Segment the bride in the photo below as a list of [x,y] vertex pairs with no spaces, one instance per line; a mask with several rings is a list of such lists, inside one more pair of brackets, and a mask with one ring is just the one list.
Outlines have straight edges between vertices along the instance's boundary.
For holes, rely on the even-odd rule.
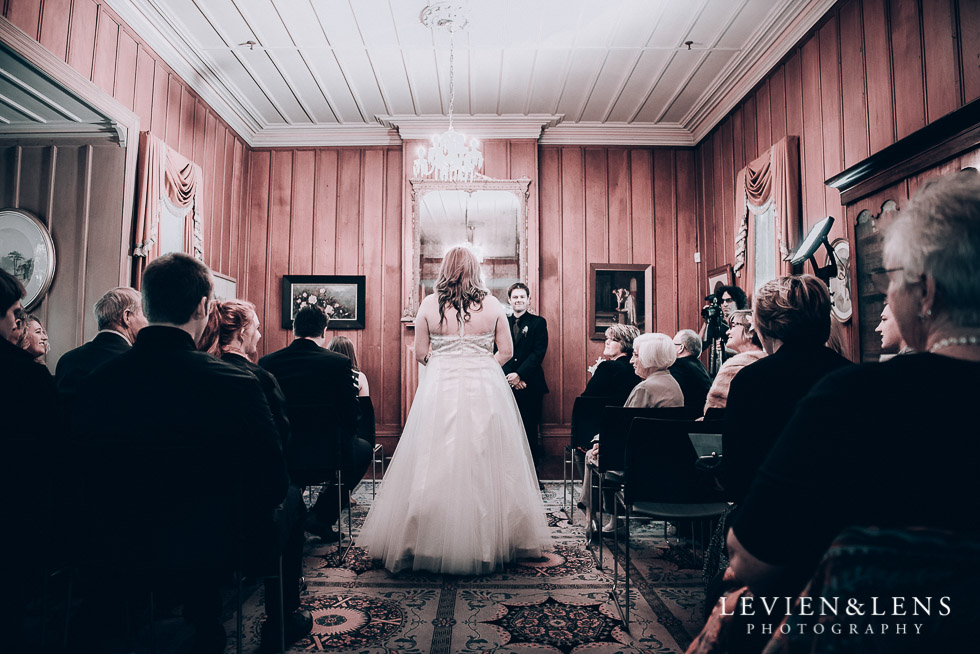
[[517,404],[500,366],[510,358],[513,347],[508,322],[502,306],[485,288],[477,259],[469,249],[457,245],[444,258],[433,294],[424,297],[415,320],[415,357],[425,366],[405,427],[381,488],[360,531],[357,543],[392,572],[408,569],[460,575],[486,574],[519,557],[538,558],[551,541],[536,476]]

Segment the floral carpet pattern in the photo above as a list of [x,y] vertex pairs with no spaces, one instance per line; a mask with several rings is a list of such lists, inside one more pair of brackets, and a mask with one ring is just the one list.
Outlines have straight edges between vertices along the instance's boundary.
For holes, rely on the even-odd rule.
[[[613,556],[623,566],[622,542],[616,552],[612,539],[605,539],[601,570],[585,544],[582,512],[578,512],[570,525],[562,508],[562,482],[545,482],[544,500],[554,547],[539,559],[522,559],[490,575],[463,577],[406,571],[393,576],[354,545],[339,556],[336,545],[308,536],[304,571],[307,587],[301,600],[314,616],[313,634],[290,647],[289,652],[355,652],[367,654],[500,654],[516,652],[587,654],[654,652],[683,652],[700,630],[703,590],[700,568],[693,563],[688,542],[674,538],[664,542],[662,523],[633,523],[630,626],[626,630],[611,597]],[[247,602],[244,611],[244,652],[256,652],[264,613],[261,587]],[[371,491],[369,481],[356,489],[351,513],[355,535],[370,507]],[[234,652],[235,617],[226,624],[229,652]]]

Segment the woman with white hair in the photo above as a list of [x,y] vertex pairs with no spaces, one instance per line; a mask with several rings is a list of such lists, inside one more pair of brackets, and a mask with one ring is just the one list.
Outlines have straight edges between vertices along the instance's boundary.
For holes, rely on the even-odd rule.
[[684,397],[680,387],[667,369],[676,361],[676,349],[671,338],[664,334],[656,333],[639,335],[633,342],[634,350],[631,362],[638,377],[643,380],[631,392],[624,406],[645,408],[684,407]]
[[[799,590],[838,533],[850,526],[882,528],[864,536],[884,539],[889,530],[900,530],[902,540],[916,543],[918,528],[929,528],[930,548],[952,537],[970,536],[975,543],[980,530],[962,503],[975,496],[976,461],[980,458],[980,446],[973,407],[980,396],[980,177],[975,170],[956,173],[923,185],[885,234],[884,267],[872,279],[885,292],[903,337],[916,352],[881,363],[847,367],[827,376],[802,400],[758,473],[727,538],[734,576],[754,591]],[[963,564],[934,553],[915,570],[916,578],[935,580],[942,595],[955,594],[957,571],[939,567]],[[976,615],[975,576],[959,613]],[[918,643],[917,650],[940,651],[944,648]],[[891,587],[883,594],[901,596],[901,589]],[[884,563],[869,559],[872,566]]]

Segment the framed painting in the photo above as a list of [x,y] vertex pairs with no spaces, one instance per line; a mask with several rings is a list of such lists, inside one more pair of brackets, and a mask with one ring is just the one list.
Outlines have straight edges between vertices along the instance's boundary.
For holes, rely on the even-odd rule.
[[213,271],[212,270],[213,286],[213,295],[215,300],[231,300],[237,298],[237,282],[235,278]]
[[709,270],[707,274],[707,294],[715,294],[719,286],[728,286],[733,285],[733,270],[730,264],[723,265]]
[[633,264],[591,263],[588,290],[589,321],[587,328],[589,338],[593,340],[604,340],[605,330],[614,324],[627,324],[635,326],[642,332],[650,329],[653,323],[654,267],[648,264]]
[[318,306],[323,309],[329,320],[328,330],[352,330],[365,328],[365,275],[284,275],[282,283],[282,328],[291,329],[294,315],[304,305]]
[[56,267],[56,258],[54,244],[46,226],[31,213],[17,209],[0,210],[0,267],[20,281],[26,291],[22,304],[28,312],[37,306],[46,294],[53,280]]

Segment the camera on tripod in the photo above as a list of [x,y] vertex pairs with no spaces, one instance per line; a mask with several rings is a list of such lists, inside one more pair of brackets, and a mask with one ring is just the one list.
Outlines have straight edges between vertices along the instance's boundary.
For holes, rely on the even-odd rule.
[[718,297],[714,294],[710,294],[704,298],[707,303],[702,309],[701,314],[707,326],[705,333],[705,339],[709,341],[713,339],[722,339],[723,343],[727,338],[727,325],[723,311],[719,302]]

